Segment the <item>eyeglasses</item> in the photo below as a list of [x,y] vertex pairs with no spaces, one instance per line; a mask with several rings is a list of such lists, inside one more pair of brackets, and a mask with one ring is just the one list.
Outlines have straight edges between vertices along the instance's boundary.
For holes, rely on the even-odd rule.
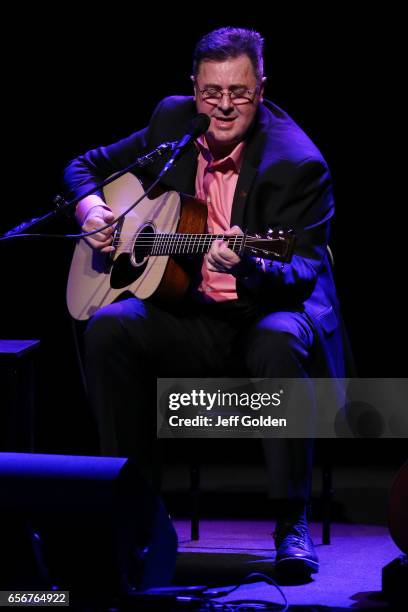
[[253,102],[258,91],[258,86],[255,90],[250,90],[240,87],[232,89],[223,90],[210,87],[199,90],[199,92],[203,100],[210,104],[217,105],[224,95],[228,95],[232,103],[236,105],[247,104]]

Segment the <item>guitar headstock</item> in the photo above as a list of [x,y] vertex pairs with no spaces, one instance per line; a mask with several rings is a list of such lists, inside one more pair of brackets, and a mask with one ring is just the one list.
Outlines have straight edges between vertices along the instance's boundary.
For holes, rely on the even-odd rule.
[[244,249],[246,253],[255,257],[280,261],[286,263],[291,261],[296,240],[293,230],[271,229],[264,235],[247,235]]

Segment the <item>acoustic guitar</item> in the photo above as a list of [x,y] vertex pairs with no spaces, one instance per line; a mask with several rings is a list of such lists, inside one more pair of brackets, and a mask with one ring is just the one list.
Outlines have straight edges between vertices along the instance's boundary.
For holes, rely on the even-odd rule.
[[[113,239],[114,253],[104,254],[94,249],[83,239],[77,243],[72,260],[67,287],[67,304],[71,316],[78,320],[86,320],[104,305],[112,303],[125,291],[129,291],[141,299],[155,298],[170,305],[175,305],[182,299],[190,283],[189,262],[193,256],[202,255],[208,252],[214,240],[226,240],[230,249],[239,254],[246,253],[257,257],[284,262],[291,261],[296,236],[291,231],[271,230],[264,236],[243,235],[227,237],[222,234],[206,234],[207,208],[205,203],[191,196],[171,191],[156,190],[144,199],[116,225]],[[117,217],[142,195],[145,189],[140,179],[129,172],[104,188],[105,201]]]

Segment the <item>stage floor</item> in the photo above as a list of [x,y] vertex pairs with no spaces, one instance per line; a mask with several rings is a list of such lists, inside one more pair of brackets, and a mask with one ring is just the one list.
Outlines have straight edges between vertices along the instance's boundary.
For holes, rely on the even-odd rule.
[[[401,553],[390,537],[386,527],[349,524],[332,524],[332,540],[330,545],[321,545],[321,524],[313,523],[310,528],[320,561],[320,571],[306,584],[285,586],[281,587],[290,605],[323,606],[345,608],[379,608],[388,606],[381,598],[381,572],[383,567]],[[275,522],[260,520],[201,520],[199,541],[190,541],[190,522],[185,520],[174,520],[179,538],[179,553],[175,584],[199,584],[217,587],[234,586],[252,572],[262,572],[274,579],[273,562],[275,555],[272,533]],[[219,601],[242,599],[268,600],[277,603],[282,603],[281,594],[272,586],[260,582],[243,586],[239,590]]]

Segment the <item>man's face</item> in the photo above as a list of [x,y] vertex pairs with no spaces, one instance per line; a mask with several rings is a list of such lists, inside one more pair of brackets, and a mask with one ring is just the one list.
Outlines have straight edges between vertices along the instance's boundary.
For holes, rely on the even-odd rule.
[[[228,154],[245,136],[254,119],[258,105],[262,102],[263,84],[258,85],[251,61],[247,55],[240,56],[223,61],[202,61],[199,66],[199,70],[194,83],[196,108],[198,113],[205,113],[211,118],[211,122],[206,137],[209,146],[213,153],[223,153]],[[211,98],[204,99],[210,89],[225,92],[250,92],[245,94],[246,98],[245,103],[238,103],[243,100],[237,97],[236,102],[228,95],[224,95],[219,100]],[[202,94],[203,89],[207,92]]]

